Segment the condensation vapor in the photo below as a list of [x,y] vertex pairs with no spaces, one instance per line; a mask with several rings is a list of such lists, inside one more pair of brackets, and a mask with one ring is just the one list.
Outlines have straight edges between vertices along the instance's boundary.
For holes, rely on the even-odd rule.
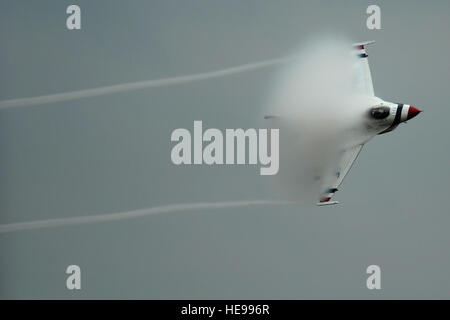
[[312,204],[317,202],[318,197],[332,177],[330,176],[344,142],[343,136],[351,124],[358,105],[353,71],[355,64],[355,59],[351,52],[352,45],[350,41],[340,38],[322,38],[311,42],[300,49],[291,63],[286,64],[276,80],[265,114],[273,117],[265,121],[269,127],[280,128],[280,168],[278,179],[279,190],[281,198],[294,199],[303,203]]
[[279,177],[282,194],[288,201],[255,200],[205,203],[171,204],[163,206],[116,213],[13,223],[0,225],[0,234],[26,230],[78,225],[129,219],[172,212],[207,209],[254,206],[314,203],[321,189],[326,185],[327,175],[343,143],[341,138],[356,109],[355,99],[353,90],[354,80],[351,73],[354,61],[349,52],[351,43],[342,39],[321,39],[305,47],[297,54],[278,59],[268,60],[205,73],[170,78],[151,80],[49,95],[0,101],[0,109],[23,107],[78,99],[147,88],[168,86],[232,75],[275,65],[283,64],[284,68],[277,80],[273,94],[265,114],[277,117],[268,121],[268,126],[280,128],[280,166]]

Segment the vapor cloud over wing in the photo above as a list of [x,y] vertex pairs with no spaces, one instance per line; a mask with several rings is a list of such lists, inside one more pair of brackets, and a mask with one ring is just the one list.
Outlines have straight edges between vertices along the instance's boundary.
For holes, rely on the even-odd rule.
[[329,181],[336,172],[333,166],[336,162],[340,150],[344,148],[346,136],[351,130],[353,119],[360,114],[360,107],[358,95],[355,89],[355,80],[353,70],[356,59],[351,52],[352,42],[338,37],[325,37],[316,39],[303,45],[294,56],[293,60],[285,64],[279,75],[275,80],[272,93],[265,111],[268,126],[280,128],[280,170],[277,178],[280,194],[283,198],[294,199],[303,203],[315,204],[318,199],[318,195],[326,188]]

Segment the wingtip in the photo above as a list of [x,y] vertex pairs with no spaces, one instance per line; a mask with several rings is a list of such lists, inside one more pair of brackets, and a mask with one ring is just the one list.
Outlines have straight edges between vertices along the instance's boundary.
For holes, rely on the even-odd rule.
[[361,49],[359,50],[365,49],[366,44],[367,45],[373,44],[376,42],[373,40],[369,40],[371,41],[366,41],[355,43],[353,43],[353,47],[357,49]]
[[337,201],[328,201],[326,202],[319,202],[315,205],[320,206],[332,205],[339,204],[339,202]]

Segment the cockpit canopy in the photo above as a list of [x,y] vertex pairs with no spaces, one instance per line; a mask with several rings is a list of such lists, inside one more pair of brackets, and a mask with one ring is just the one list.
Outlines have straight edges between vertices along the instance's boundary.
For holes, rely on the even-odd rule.
[[370,115],[372,118],[379,119],[383,119],[389,116],[390,112],[390,108],[386,106],[374,106],[370,111]]

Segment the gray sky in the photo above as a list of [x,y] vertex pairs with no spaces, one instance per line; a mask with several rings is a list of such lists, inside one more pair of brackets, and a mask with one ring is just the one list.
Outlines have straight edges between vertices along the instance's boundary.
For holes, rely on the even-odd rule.
[[[65,9],[72,1],[23,1],[3,0],[0,4],[0,35],[1,47],[0,100],[26,97],[208,71],[283,56],[315,34],[325,32],[345,35],[355,41],[377,40],[368,50],[376,95],[387,100],[411,104],[425,111],[421,115],[388,135],[378,136],[365,147],[336,196],[341,205],[309,209],[290,206],[202,210],[168,214],[117,222],[0,234],[0,298],[268,298],[386,298],[450,298],[450,231],[450,206],[447,200],[450,150],[448,136],[450,63],[447,56],[450,6],[449,1],[376,1],[381,8],[382,30],[370,31],[365,27],[367,1],[128,1],[76,1],[82,11],[82,31],[67,31]],[[170,133],[177,128],[192,128],[195,119],[212,128],[250,128],[260,126],[260,110],[273,84],[277,68],[266,69],[207,81],[38,106],[0,111],[0,223],[102,214],[183,202],[272,199],[271,178],[258,175],[260,169],[250,166],[174,166],[170,160]],[[67,265],[78,264],[82,271],[82,291],[69,291],[65,287]],[[381,290],[367,290],[365,268],[373,263],[382,267]]]

